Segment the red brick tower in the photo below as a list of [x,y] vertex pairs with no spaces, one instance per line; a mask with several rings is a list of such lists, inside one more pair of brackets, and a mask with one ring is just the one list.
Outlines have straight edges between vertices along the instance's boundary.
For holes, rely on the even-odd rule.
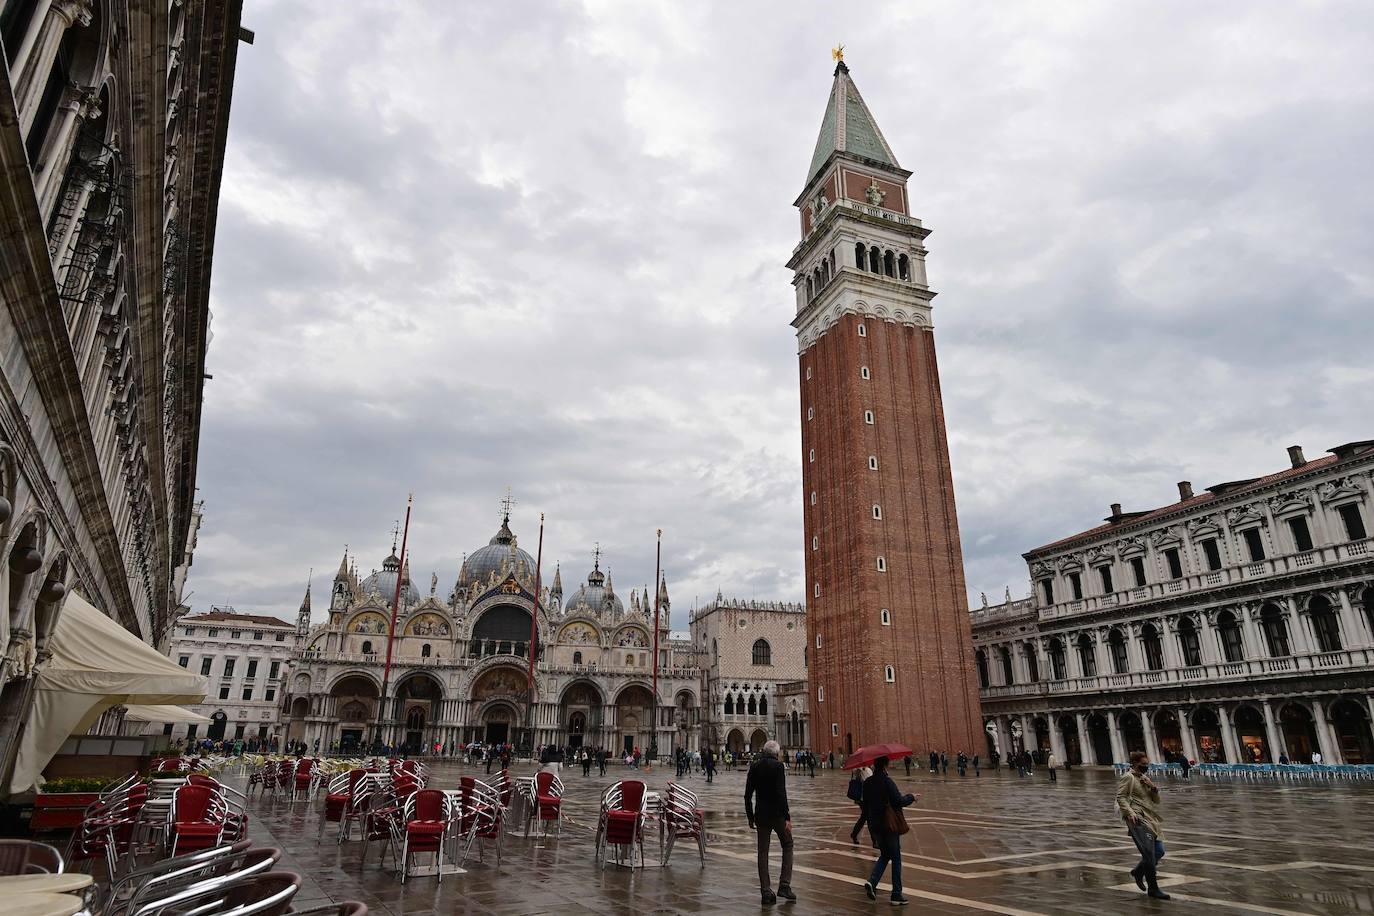
[[863,744],[901,740],[917,751],[981,752],[984,747],[961,552],[931,319],[932,292],[926,284],[924,228],[909,212],[906,182],[911,173],[901,168],[841,60],[803,192],[798,199],[802,239],[788,264],[795,272],[800,373],[812,734],[815,751],[842,754]]

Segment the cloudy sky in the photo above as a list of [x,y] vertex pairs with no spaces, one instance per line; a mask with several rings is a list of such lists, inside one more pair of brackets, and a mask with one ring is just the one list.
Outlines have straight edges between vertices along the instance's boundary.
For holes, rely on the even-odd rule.
[[190,583],[192,605],[293,614],[312,566],[323,593],[348,543],[364,573],[381,563],[409,491],[416,496],[411,542],[417,584],[451,588],[461,558],[493,535],[507,485],[517,500],[512,527],[533,553],[539,512],[549,516],[544,555],[571,582],[585,576],[598,540],[619,592],[652,580],[654,529],[664,528],[664,565],[677,611],[716,593],[799,600],[803,594],[799,425],[790,275],[783,265],[798,240],[795,209],[831,82],[830,46],[842,40],[853,75],[911,180],[914,211],[933,231],[928,262],[970,596],[1027,592],[1022,551],[1096,523],[1114,501],[1136,510],[1173,501],[1180,478],[1201,486],[1285,467],[1284,445],[1303,444],[1312,458],[1338,442],[1373,437],[1374,241],[1374,7],[1354,2],[932,3],[430,2],[247,2],[244,18],[257,43],[240,47],[214,266],[213,323],[198,486],[207,511]]

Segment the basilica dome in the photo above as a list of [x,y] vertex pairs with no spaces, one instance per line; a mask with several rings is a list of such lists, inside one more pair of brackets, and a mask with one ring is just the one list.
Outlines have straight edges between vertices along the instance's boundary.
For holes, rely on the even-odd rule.
[[480,589],[487,585],[493,573],[500,575],[513,572],[519,580],[533,582],[536,561],[527,552],[517,546],[515,537],[509,527],[507,518],[488,544],[467,556],[460,570],[458,584],[460,588],[474,586]]
[[588,576],[586,584],[579,587],[564,603],[564,613],[574,613],[583,610],[596,614],[608,612],[619,615],[623,613],[623,606],[620,600],[614,593],[605,576],[599,569],[599,563]]
[[[382,570],[374,572],[362,581],[360,589],[363,594],[371,592],[380,595],[389,605],[393,600],[396,593],[397,580],[400,574],[400,560],[393,554],[384,559]],[[414,604],[420,600],[420,594],[409,578],[408,567],[401,593],[402,604]]]

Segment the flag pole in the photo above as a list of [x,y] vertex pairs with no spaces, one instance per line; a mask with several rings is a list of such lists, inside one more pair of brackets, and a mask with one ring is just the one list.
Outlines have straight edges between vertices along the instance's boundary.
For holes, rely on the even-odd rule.
[[534,673],[537,644],[537,617],[539,608],[541,584],[542,546],[544,531],[544,514],[541,512],[536,561],[534,588],[534,609],[531,619],[527,681],[526,726],[531,754],[533,755],[534,745],[534,728],[533,717],[534,695]]
[[397,621],[400,597],[405,571],[405,558],[407,549],[408,531],[414,494],[408,494],[406,513],[401,545],[401,552],[398,558],[397,582],[393,597],[392,608],[388,633],[384,671],[378,714],[374,730],[374,746],[379,742],[383,716],[385,711],[393,653],[394,635]]
[[658,743],[660,710],[658,686],[659,651],[661,552],[662,529],[657,529],[656,538],[656,553],[653,652],[652,684],[653,702],[653,728],[650,752],[651,760],[656,760],[658,753]]

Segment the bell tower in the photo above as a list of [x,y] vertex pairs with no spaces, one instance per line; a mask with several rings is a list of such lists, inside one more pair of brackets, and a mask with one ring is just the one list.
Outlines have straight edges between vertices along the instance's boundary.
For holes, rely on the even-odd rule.
[[866,743],[901,741],[917,752],[982,753],[985,749],[932,321],[932,292],[927,283],[924,241],[930,232],[912,214],[906,181],[912,174],[900,166],[838,52],[838,64],[803,191],[798,198],[801,240],[788,263],[794,274],[800,381],[812,749],[842,755]]

